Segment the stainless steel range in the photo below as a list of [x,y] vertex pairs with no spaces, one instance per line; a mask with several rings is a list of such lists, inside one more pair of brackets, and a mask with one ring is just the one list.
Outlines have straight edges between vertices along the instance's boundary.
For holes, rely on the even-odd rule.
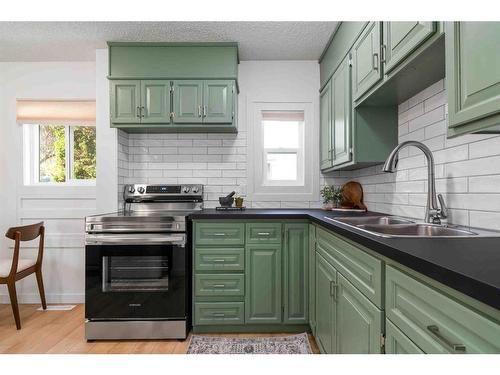
[[203,185],[151,185],[137,184],[124,186],[124,210],[116,213],[86,217],[86,259],[85,330],[87,339],[149,339],[186,338],[191,325],[191,262],[190,223],[187,218],[191,212],[203,209]]

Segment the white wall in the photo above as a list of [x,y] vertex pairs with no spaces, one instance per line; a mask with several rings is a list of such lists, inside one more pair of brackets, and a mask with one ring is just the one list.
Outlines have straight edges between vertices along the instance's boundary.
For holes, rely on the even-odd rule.
[[[441,80],[399,105],[399,142],[410,140],[421,141],[433,151],[436,165],[436,190],[443,195],[450,212],[448,222],[468,226],[500,230],[500,135],[466,135],[451,139],[446,138],[447,125],[445,118],[447,101],[444,86],[444,80]],[[421,151],[415,148],[408,148],[401,151],[396,174],[381,173],[381,165],[350,172],[336,173],[343,178],[332,178],[337,183],[350,179],[358,180],[363,186],[366,204],[370,210],[416,218],[420,220],[424,218],[427,193],[427,168],[425,159]]]
[[[218,203],[218,197],[234,190],[239,194],[247,195],[248,173],[248,135],[247,110],[248,104],[254,101],[279,102],[309,102],[313,104],[314,120],[305,131],[314,133],[314,144],[318,144],[319,114],[319,64],[315,61],[244,61],[239,64],[238,134],[131,134],[127,136],[124,132],[120,138],[120,149],[124,154],[120,153],[120,183],[197,183],[205,185],[205,207],[215,207]],[[310,201],[279,200],[272,202],[245,201],[247,207],[317,207],[319,203],[319,196]],[[315,157],[314,170],[319,170],[319,159]],[[315,179],[319,181],[319,174],[315,174]]]
[[[0,257],[10,257],[12,243],[3,236],[8,227],[43,220],[46,225],[46,244],[43,267],[44,281],[48,302],[77,302],[83,300],[84,292],[84,232],[83,217],[95,212],[95,187],[35,187],[23,186],[22,175],[22,127],[16,124],[16,99],[95,99],[95,64],[88,62],[45,62],[43,63],[0,63],[0,232]],[[31,276],[17,283],[20,302],[39,302],[35,279]],[[0,287],[0,302],[8,302],[6,287]],[[36,251],[27,244],[28,248],[24,249],[23,255],[35,257]]]

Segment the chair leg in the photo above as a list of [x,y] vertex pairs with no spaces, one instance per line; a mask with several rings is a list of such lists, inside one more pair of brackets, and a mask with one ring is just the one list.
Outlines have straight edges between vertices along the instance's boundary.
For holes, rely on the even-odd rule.
[[37,270],[36,273],[36,277],[39,291],[42,305],[43,309],[46,310],[47,308],[45,295],[43,282],[41,270]]
[[21,326],[17,296],[15,282],[16,281],[14,281],[7,283],[11,304],[16,324],[17,329],[20,330]]

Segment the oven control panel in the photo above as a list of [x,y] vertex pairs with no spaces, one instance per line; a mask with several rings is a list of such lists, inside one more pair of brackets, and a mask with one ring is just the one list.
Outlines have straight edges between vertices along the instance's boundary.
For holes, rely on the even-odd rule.
[[155,201],[156,199],[161,200],[165,200],[170,198],[173,200],[178,199],[182,199],[182,197],[191,197],[199,199],[202,199],[203,195],[203,185],[195,184],[176,185],[158,184],[151,185],[145,184],[131,184],[124,186],[124,201],[129,202],[133,201],[135,202],[143,200]]

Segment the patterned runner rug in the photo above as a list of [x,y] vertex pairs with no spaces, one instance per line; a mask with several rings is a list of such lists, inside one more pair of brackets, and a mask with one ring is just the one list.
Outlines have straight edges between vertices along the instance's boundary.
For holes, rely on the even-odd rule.
[[240,338],[207,336],[193,335],[188,348],[187,354],[310,354],[312,353],[307,334],[303,333],[295,335],[279,337],[245,338]]

